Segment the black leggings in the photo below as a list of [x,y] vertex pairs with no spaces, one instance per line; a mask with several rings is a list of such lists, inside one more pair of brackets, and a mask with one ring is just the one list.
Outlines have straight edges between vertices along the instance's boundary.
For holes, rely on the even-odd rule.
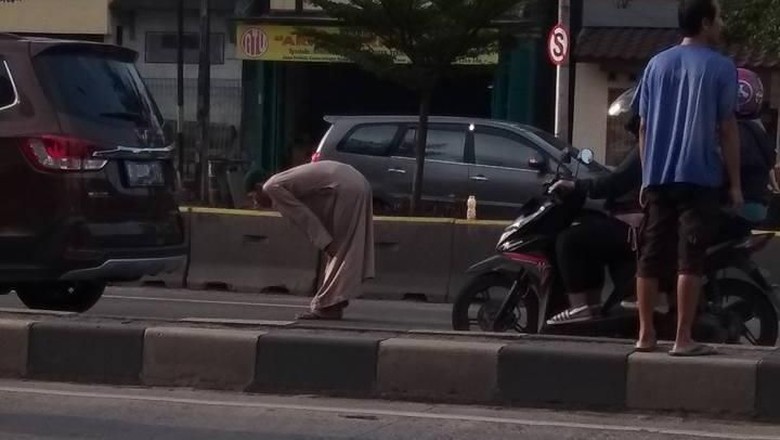
[[559,234],[556,244],[557,259],[561,275],[568,293],[578,293],[601,288],[604,282],[604,268],[608,265],[612,274],[616,273],[621,264],[630,263],[637,258],[632,250],[629,225],[617,219],[609,217],[587,219],[584,223],[572,227]]

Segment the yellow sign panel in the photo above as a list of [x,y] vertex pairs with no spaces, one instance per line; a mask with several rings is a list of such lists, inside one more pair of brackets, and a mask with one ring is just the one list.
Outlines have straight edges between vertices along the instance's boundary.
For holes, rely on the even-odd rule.
[[[247,60],[337,63],[349,62],[349,60],[339,55],[330,53],[316,47],[310,39],[297,34],[296,27],[277,25],[255,25],[241,24],[237,28],[236,58]],[[460,60],[457,64],[468,65],[490,65],[498,63],[498,53],[484,55]],[[398,64],[408,63],[409,59],[401,54],[396,54],[395,59]],[[377,43],[372,49],[379,51],[389,52],[389,50]],[[336,32],[338,28],[329,28],[322,27],[318,29]]]
[[0,5],[0,32],[52,34],[90,34],[105,35],[109,33],[109,0],[1,0]]

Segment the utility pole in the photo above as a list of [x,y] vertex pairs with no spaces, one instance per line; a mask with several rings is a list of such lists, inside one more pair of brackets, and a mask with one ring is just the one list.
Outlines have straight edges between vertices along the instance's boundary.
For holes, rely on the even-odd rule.
[[199,155],[198,159],[199,167],[199,184],[200,200],[204,202],[209,202],[209,161],[208,157],[209,149],[209,132],[210,92],[210,72],[211,68],[210,51],[210,0],[201,0],[200,7],[200,19],[198,95]]
[[176,142],[179,156],[178,161],[178,171],[180,182],[183,178],[185,164],[183,128],[184,122],[184,43],[183,39],[184,33],[184,0],[178,0],[177,11],[177,19],[178,23],[177,34],[177,132]]
[[[556,76],[556,94],[555,117],[555,136],[567,142],[570,142],[570,135],[569,120],[570,110],[569,106],[570,76],[570,65],[569,61],[571,56],[567,55],[565,61],[557,67]],[[570,0],[559,0],[559,7],[558,16],[559,24],[563,26],[570,33],[570,21],[571,11]]]

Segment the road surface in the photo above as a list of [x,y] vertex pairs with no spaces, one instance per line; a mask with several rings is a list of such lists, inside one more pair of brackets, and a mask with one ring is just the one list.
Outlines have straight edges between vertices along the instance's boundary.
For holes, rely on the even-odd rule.
[[407,439],[436,439],[609,440],[672,440],[705,439],[741,440],[780,440],[780,428],[776,425],[721,420],[710,420],[664,416],[603,414],[418,404],[381,401],[269,396],[181,390],[146,389],[31,382],[0,381],[0,438],[25,440],[86,439],[138,440],[224,440]]
[[[303,297],[222,292],[192,291],[155,288],[130,288],[110,287],[97,305],[87,314],[175,320],[190,318],[291,321],[296,314],[308,310],[309,299]],[[404,301],[354,300],[345,313],[345,320],[338,322],[317,322],[327,326],[406,330],[415,329],[451,330],[450,319],[451,305]],[[15,294],[0,297],[0,308],[27,310]]]

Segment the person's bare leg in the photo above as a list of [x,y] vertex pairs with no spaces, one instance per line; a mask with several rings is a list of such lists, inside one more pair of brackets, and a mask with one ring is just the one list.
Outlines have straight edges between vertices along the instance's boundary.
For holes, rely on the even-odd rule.
[[657,342],[656,333],[654,325],[654,311],[659,284],[658,279],[638,277],[637,280],[637,301],[640,325],[639,336],[636,346],[639,349],[648,349],[654,347]]
[[677,296],[678,306],[678,319],[677,332],[674,350],[684,350],[695,344],[692,337],[692,330],[697,312],[698,302],[701,288],[702,280],[700,276],[686,275],[681,274],[678,278]]
[[573,293],[569,293],[569,302],[570,308],[574,308],[589,305],[597,305],[600,301],[597,299],[600,297],[601,291],[599,290],[591,290],[593,291],[588,291]]

